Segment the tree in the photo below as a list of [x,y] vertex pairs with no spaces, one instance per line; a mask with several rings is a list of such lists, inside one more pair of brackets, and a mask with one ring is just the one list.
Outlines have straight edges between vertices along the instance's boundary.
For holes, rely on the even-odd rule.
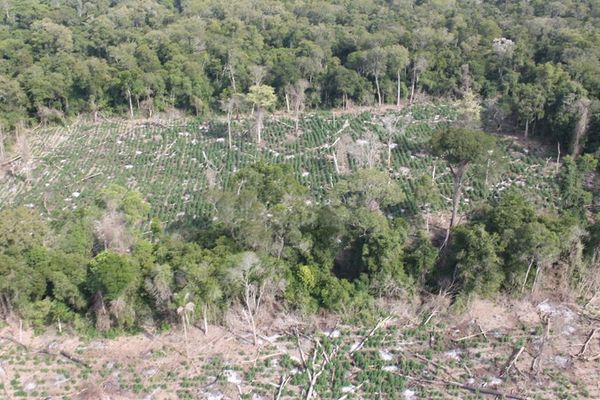
[[574,157],[578,157],[582,150],[582,144],[587,134],[591,118],[591,109],[592,101],[585,97],[580,97],[572,103],[570,108],[572,113],[576,116],[576,120],[572,135],[573,137],[571,143],[571,155]]
[[419,55],[414,58],[412,64],[412,76],[410,98],[409,103],[412,104],[414,100],[415,96],[415,91],[418,84],[420,75],[428,68],[428,61],[425,56]]
[[[131,324],[133,315],[132,304],[130,297],[136,293],[136,288],[140,280],[140,271],[128,256],[106,251],[99,254],[90,262],[88,278],[88,289],[95,301],[93,307],[96,314],[98,330],[106,330],[111,326],[108,311],[113,315],[119,324]],[[107,302],[110,307],[107,311]]]
[[430,233],[430,216],[432,209],[440,205],[440,199],[441,201],[439,190],[433,179],[428,174],[424,174],[418,179],[415,191],[415,201],[425,215],[426,232]]
[[5,138],[3,129],[1,125],[0,126],[0,164],[4,162],[5,158]]
[[293,84],[286,86],[286,98],[288,94],[291,99],[291,104],[294,115],[295,129],[295,133],[298,134],[299,128],[300,114],[304,111],[305,105],[306,91],[310,86],[309,82],[305,80],[298,80]]
[[473,226],[463,225],[454,228],[450,249],[450,265],[454,267],[453,277],[458,280],[463,295],[468,296],[474,294],[486,296],[495,294],[503,283],[504,276],[502,272],[500,257],[496,254],[496,244],[497,238],[486,231],[483,225],[478,224]]
[[262,140],[261,136],[263,125],[264,116],[265,112],[276,104],[277,99],[273,87],[266,85],[258,84],[250,87],[247,97],[248,101],[256,107],[255,114],[255,126],[257,145],[261,145]]
[[191,324],[191,317],[193,316],[195,308],[195,304],[189,300],[190,295],[187,291],[183,296],[178,296],[178,303],[180,304],[177,308],[177,314],[180,318],[184,332],[184,336],[186,348],[186,355],[189,360],[189,348],[188,331]]
[[491,156],[496,149],[495,139],[490,135],[480,131],[476,131],[465,128],[449,128],[436,131],[432,136],[431,143],[433,154],[444,159],[448,162],[453,179],[452,215],[444,243],[446,244],[450,235],[450,231],[455,224],[464,182],[465,175],[471,165],[482,163]]
[[348,63],[360,73],[372,76],[375,80],[377,94],[378,104],[380,107],[382,104],[382,100],[380,84],[380,76],[385,72],[387,64],[387,53],[380,47],[375,47],[365,51],[358,51],[353,53],[348,56]]
[[42,245],[46,236],[49,232],[48,226],[34,210],[22,207],[10,208],[0,211],[0,253],[17,254],[21,254],[30,247]]
[[525,128],[524,137],[527,138],[529,133],[529,127],[531,122],[543,118],[544,114],[544,109],[546,101],[543,89],[540,86],[531,84],[525,84],[520,86],[517,92],[517,102],[519,117],[525,121]]
[[233,114],[239,110],[242,107],[244,99],[239,95],[234,94],[226,99],[221,101],[221,109],[226,112],[227,124],[228,141],[228,145],[231,150],[232,147],[232,120]]
[[563,210],[571,210],[582,216],[586,206],[590,204],[592,200],[592,193],[587,190],[584,186],[584,179],[588,173],[595,170],[598,161],[591,155],[588,154],[580,157],[576,160],[570,156],[566,156],[563,160],[559,177],[559,186],[561,193],[561,202]]
[[238,259],[237,267],[234,272],[235,276],[234,279],[241,287],[241,293],[240,298],[244,309],[243,314],[251,330],[254,346],[258,345],[257,324],[257,320],[263,304],[263,297],[269,289],[271,282],[271,278],[265,266],[260,260],[255,253],[249,252],[239,254]]
[[204,332],[206,336],[208,333],[208,316],[209,308],[216,304],[222,297],[223,293],[218,281],[215,277],[209,277],[202,282],[200,290],[200,296],[202,300],[203,304],[203,310],[202,308],[203,316]]
[[397,107],[400,107],[401,103],[401,73],[406,67],[409,63],[410,59],[408,50],[403,46],[399,45],[395,45],[387,48],[386,49],[388,57],[388,64],[390,69],[395,72],[396,76],[397,89],[396,104]]

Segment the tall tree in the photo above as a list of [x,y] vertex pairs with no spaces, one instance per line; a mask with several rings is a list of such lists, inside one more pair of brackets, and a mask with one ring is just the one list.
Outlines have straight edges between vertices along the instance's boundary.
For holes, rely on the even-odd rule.
[[295,133],[298,134],[299,128],[300,114],[303,112],[305,107],[306,91],[310,85],[308,81],[304,80],[299,80],[292,84],[288,85],[286,88],[286,98],[289,96],[291,99],[291,104],[294,115],[295,129]]
[[538,85],[530,84],[524,84],[519,87],[517,91],[516,101],[520,118],[525,121],[525,126],[524,137],[527,138],[529,134],[529,127],[531,122],[541,119],[544,115],[545,106],[546,100],[543,88]]
[[231,150],[232,144],[232,118],[234,114],[241,108],[244,99],[240,95],[234,94],[228,98],[221,101],[221,109],[226,113],[227,123],[228,145]]
[[264,117],[267,110],[273,107],[276,103],[277,99],[273,87],[266,85],[257,84],[250,87],[247,97],[248,101],[256,107],[255,112],[255,128],[257,145],[260,145],[262,141],[261,133],[262,133]]
[[409,53],[407,49],[403,46],[399,45],[395,45],[387,48],[388,64],[390,69],[395,73],[396,77],[397,90],[396,99],[396,106],[400,108],[401,102],[401,72],[405,69],[409,62]]
[[453,178],[453,186],[452,213],[444,244],[446,244],[450,234],[450,229],[456,224],[456,218],[461,198],[465,175],[471,165],[486,161],[495,150],[495,139],[490,135],[483,132],[464,128],[452,128],[440,129],[433,134],[431,141],[431,145],[433,153],[447,161]]

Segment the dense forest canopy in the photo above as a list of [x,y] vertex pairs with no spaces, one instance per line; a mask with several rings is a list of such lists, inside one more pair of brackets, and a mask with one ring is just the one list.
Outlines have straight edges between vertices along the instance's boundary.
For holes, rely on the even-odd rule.
[[82,0],[3,0],[0,30],[0,118],[5,129],[11,129],[24,119],[56,122],[81,113],[148,116],[157,111],[178,109],[201,115],[240,108],[240,96],[248,93],[251,87],[267,85],[275,89],[277,108],[290,110],[370,104],[400,104],[426,95],[473,99],[482,105],[490,127],[544,136],[578,155],[586,145],[593,151],[598,146],[598,98],[600,94],[600,4],[597,0],[573,1],[403,1],[352,0],[319,2],[298,0],[288,1],[254,0],[230,2],[199,0],[88,1]]

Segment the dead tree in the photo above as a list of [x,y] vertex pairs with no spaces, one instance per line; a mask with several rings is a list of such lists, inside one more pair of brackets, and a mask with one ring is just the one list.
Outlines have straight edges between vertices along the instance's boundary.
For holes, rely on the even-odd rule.
[[577,121],[574,128],[573,137],[571,148],[571,155],[576,158],[581,152],[581,144],[587,132],[589,124],[591,118],[590,113],[590,109],[591,101],[586,98],[580,98],[574,102],[570,108],[577,114]]
[[426,70],[428,65],[427,59],[421,56],[416,58],[413,62],[412,69],[412,74],[411,91],[409,103],[412,104],[415,98],[415,94],[420,76],[420,74]]
[[32,157],[31,150],[27,136],[24,127],[21,125],[19,125],[16,130],[16,137],[15,146],[19,155],[21,159],[22,165],[22,170],[25,176],[27,182],[31,181],[31,163]]
[[0,127],[0,163],[3,163],[5,159],[5,150],[4,143],[5,139],[3,130],[1,126]]
[[[298,134],[299,128],[300,115],[304,111],[305,107],[306,90],[310,85],[308,81],[304,80],[300,80],[292,85],[288,85],[286,89],[286,103],[290,102],[288,101],[288,94],[291,99],[291,105],[293,112],[294,116],[295,128],[295,133]],[[288,112],[290,107],[288,103]]]
[[250,280],[247,274],[244,274],[243,281],[243,294],[242,300],[244,304],[244,316],[251,329],[253,337],[253,343],[256,347],[258,343],[257,336],[257,325],[256,320],[261,307],[261,302],[265,287],[265,282],[254,282]]

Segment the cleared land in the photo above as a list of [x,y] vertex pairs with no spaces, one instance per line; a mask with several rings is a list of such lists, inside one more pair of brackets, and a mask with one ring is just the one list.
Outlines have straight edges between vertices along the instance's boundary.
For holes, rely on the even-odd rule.
[[596,399],[600,397],[600,385],[597,378],[600,370],[600,336],[598,322],[585,316],[583,310],[546,300],[500,304],[476,301],[461,318],[447,313],[445,299],[435,299],[413,312],[405,303],[396,306],[403,311],[393,318],[377,321],[360,329],[331,320],[314,318],[310,323],[289,318],[286,322],[263,320],[263,334],[257,347],[250,343],[251,335],[239,326],[228,329],[210,327],[208,336],[196,327],[191,327],[187,343],[180,329],[167,333],[149,333],[113,339],[80,339],[68,334],[35,336],[29,331],[19,333],[18,324],[0,329],[0,398],[103,399],[305,399],[312,382],[312,398],[331,399],[475,399],[490,398],[539,399]]
[[[407,194],[407,200],[400,212],[407,215],[418,210],[414,194],[417,180],[424,174],[433,176],[441,195],[443,208],[450,203],[451,179],[444,163],[428,154],[427,144],[433,129],[457,119],[456,109],[448,105],[420,105],[381,115],[367,112],[340,114],[325,113],[307,114],[299,123],[299,131],[295,132],[294,121],[284,117],[274,117],[266,125],[261,146],[255,144],[250,121],[242,119],[232,122],[232,148],[228,146],[227,124],[222,121],[202,123],[195,121],[130,122],[126,121],[85,124],[37,130],[29,136],[30,157],[4,165],[4,177],[0,179],[0,206],[19,204],[37,208],[46,213],[77,208],[93,199],[99,189],[110,183],[115,183],[139,190],[151,204],[153,215],[166,222],[196,219],[205,215],[209,209],[205,195],[207,188],[227,186],[236,171],[259,160],[288,164],[292,166],[299,180],[320,197],[345,174],[357,168],[372,167],[390,168],[391,173],[398,179]],[[521,187],[537,203],[548,207],[556,197],[553,179],[556,172],[553,160],[538,151],[534,153],[508,137],[500,140],[505,151],[504,160],[509,166],[500,180],[494,179],[495,165],[471,173],[476,177],[465,190],[464,202],[477,201],[514,185]]]

